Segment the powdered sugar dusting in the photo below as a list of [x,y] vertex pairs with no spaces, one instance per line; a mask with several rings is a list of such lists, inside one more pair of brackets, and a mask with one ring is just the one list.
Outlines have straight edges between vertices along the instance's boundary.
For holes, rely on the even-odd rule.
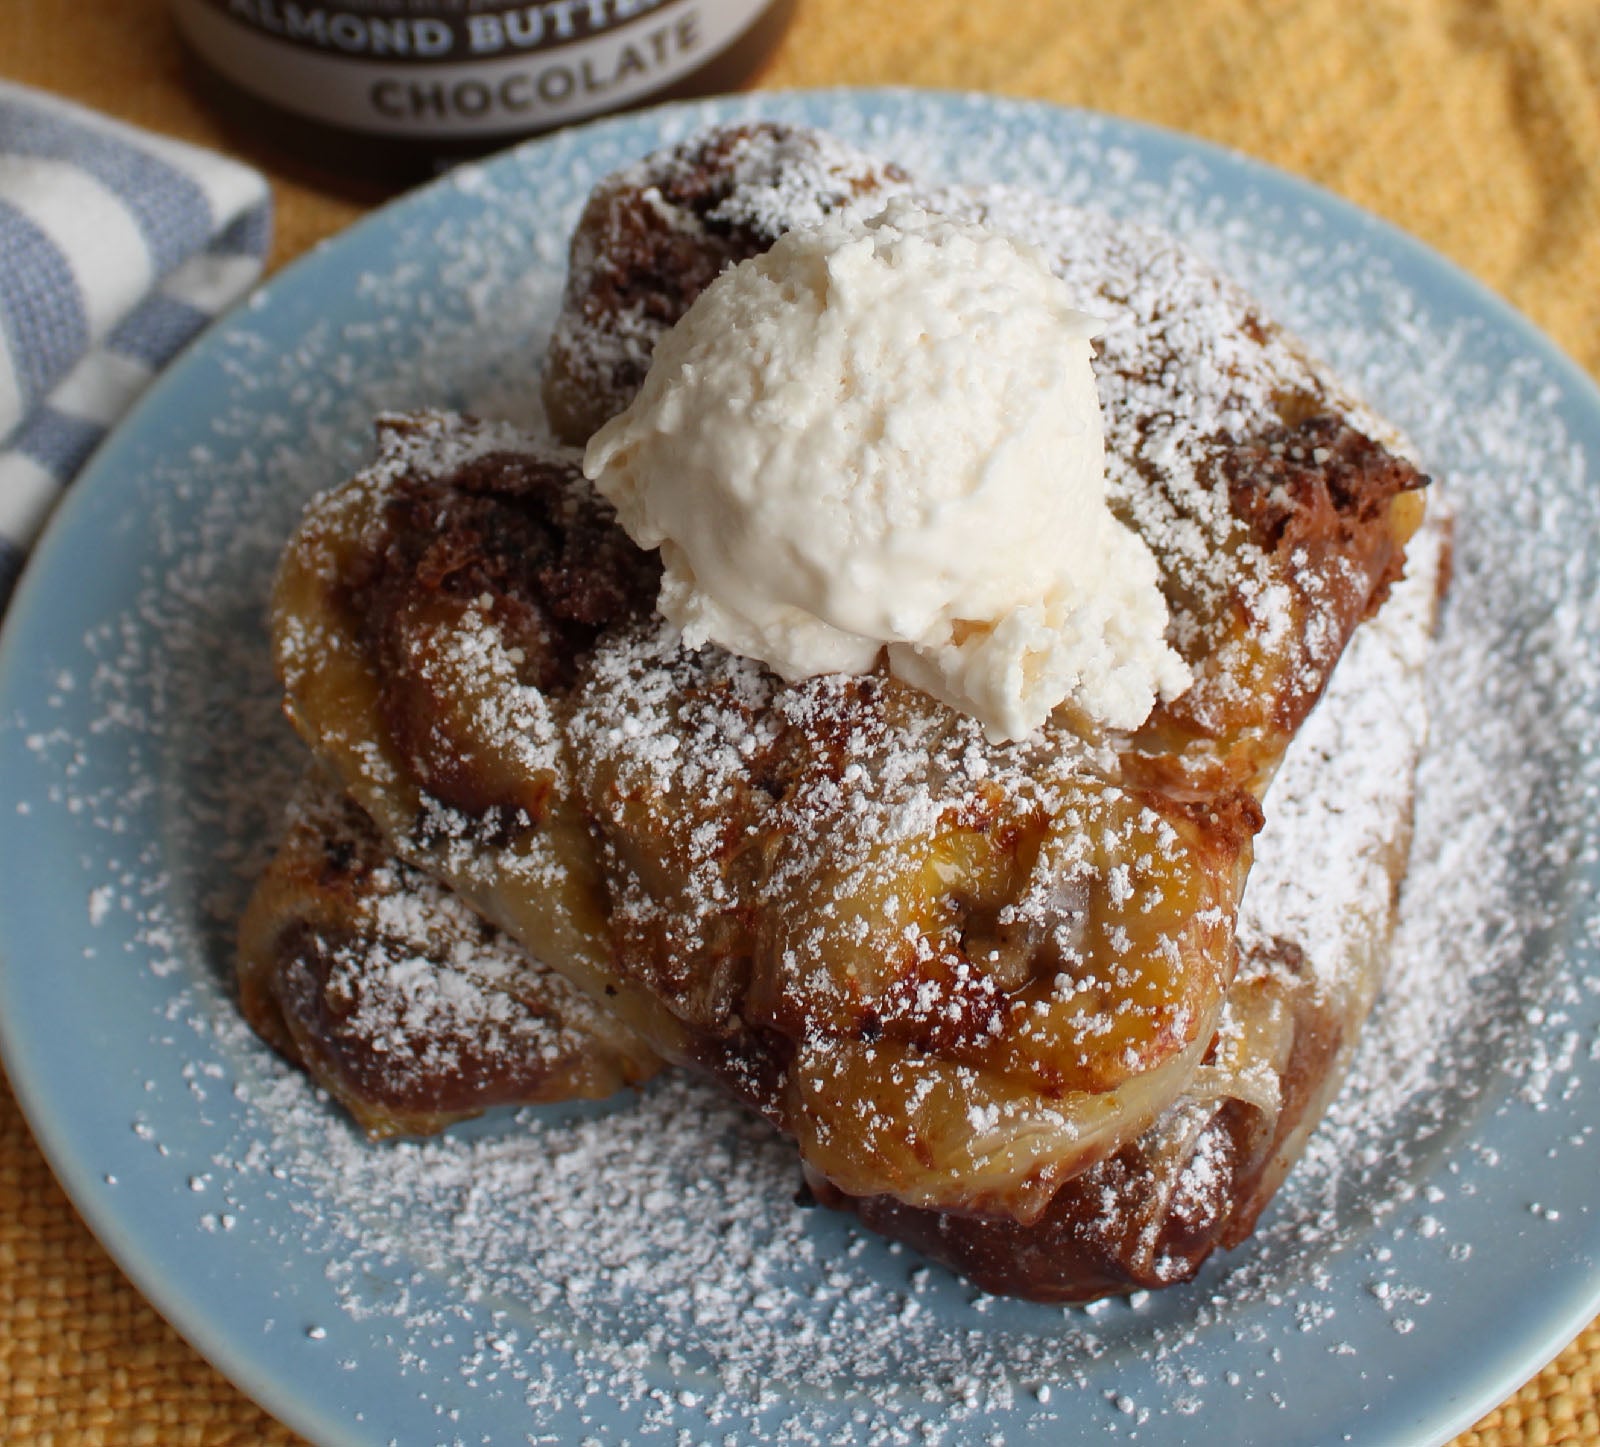
[[[84,950],[60,972],[124,978],[123,1027],[139,1037],[138,1065],[111,1060],[99,1096],[128,1122],[102,1160],[103,1192],[171,1189],[172,1219],[195,1224],[188,1252],[224,1273],[277,1262],[271,1286],[248,1284],[249,1340],[295,1364],[304,1398],[350,1404],[300,1419],[368,1440],[1027,1441],[1049,1433],[1179,1442],[1204,1418],[1372,1437],[1394,1378],[1416,1384],[1422,1345],[1450,1340],[1463,1293],[1515,1292],[1519,1250],[1592,1269],[1593,1114],[1600,1046],[1593,720],[1600,705],[1600,613],[1592,565],[1571,542],[1600,530],[1589,403],[1493,319],[1474,315],[1406,256],[1272,184],[1248,206],[1228,165],[1137,146],[1090,120],[1025,125],[1026,110],[904,97],[876,106],[839,98],[764,106],[807,113],[918,169],[972,184],[1002,176],[1075,201],[1092,187],[1122,214],[1167,226],[1237,275],[1405,428],[1459,507],[1455,581],[1429,677],[1433,718],[1394,972],[1331,1117],[1254,1240],[1173,1294],[1067,1312],[986,1298],[831,1215],[797,1208],[792,1151],[701,1087],[672,1078],[612,1107],[497,1116],[427,1144],[371,1147],[251,1037],[227,1000],[231,930],[299,761],[276,714],[262,619],[273,559],[303,498],[354,468],[379,408],[457,403],[535,426],[525,375],[555,312],[563,236],[591,182],[665,136],[619,126],[477,171],[460,213],[416,208],[336,308],[303,304],[286,287],[212,344],[228,365],[222,399],[120,493],[141,542],[122,608],[79,629],[4,721],[17,742],[9,838],[28,854],[68,830]],[[680,134],[713,113],[693,106],[665,123]]]

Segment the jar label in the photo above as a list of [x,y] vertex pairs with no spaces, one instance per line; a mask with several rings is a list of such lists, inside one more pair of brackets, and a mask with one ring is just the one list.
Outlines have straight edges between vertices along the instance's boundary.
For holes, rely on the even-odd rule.
[[309,119],[377,135],[445,138],[508,135],[538,130],[623,107],[651,96],[712,59],[739,38],[769,6],[772,0],[552,0],[514,5],[485,5],[479,0],[440,0],[398,16],[393,5],[355,0],[332,4],[286,0],[174,0],[174,12],[185,37],[204,62],[241,89]]

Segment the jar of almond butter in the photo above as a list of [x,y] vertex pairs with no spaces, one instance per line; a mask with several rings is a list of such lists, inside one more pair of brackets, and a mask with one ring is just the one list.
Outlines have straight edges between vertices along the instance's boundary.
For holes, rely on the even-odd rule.
[[265,150],[291,153],[317,172],[357,183],[395,184],[423,178],[456,160],[488,152],[525,136],[614,111],[733,88],[749,80],[777,44],[792,14],[796,0],[423,0],[172,0],[176,21],[205,89],[236,125]]

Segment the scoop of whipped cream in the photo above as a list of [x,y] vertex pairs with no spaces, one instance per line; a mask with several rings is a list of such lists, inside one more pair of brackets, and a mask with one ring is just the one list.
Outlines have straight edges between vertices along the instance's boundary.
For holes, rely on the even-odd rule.
[[790,682],[816,673],[869,671],[885,653],[890,671],[981,721],[992,740],[1025,738],[1065,701],[1110,727],[1137,727],[1157,701],[1189,686],[1188,669],[1163,640],[1168,617],[1152,553],[1106,506],[1102,422],[1090,356],[1094,321],[1073,308],[1068,291],[1037,250],[973,224],[941,216],[898,198],[873,219],[838,218],[784,235],[768,252],[721,274],[659,343],[639,397],[591,439],[583,467],[640,547],[660,547],[665,570],[658,607],[694,647],[710,641],[765,663]]

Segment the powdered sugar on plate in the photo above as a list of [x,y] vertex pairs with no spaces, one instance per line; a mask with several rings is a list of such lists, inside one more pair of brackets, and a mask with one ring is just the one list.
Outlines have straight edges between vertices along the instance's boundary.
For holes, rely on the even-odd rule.
[[[1464,1302],[1527,1298],[1534,1261],[1594,1274],[1594,1113],[1600,1081],[1600,928],[1595,903],[1600,616],[1593,562],[1574,540],[1600,536],[1600,495],[1589,476],[1600,427],[1594,398],[1437,265],[1308,191],[1175,141],[1056,111],[942,97],[838,95],[680,112],[570,134],[458,177],[278,283],[223,332],[88,479],[103,517],[66,526],[115,548],[93,607],[43,617],[45,587],[29,588],[9,640],[3,701],[8,847],[56,861],[60,987],[22,977],[25,862],[4,904],[8,1062],[38,1123],[73,1092],[29,1045],[121,990],[93,1109],[112,1120],[91,1155],[64,1116],[41,1127],[91,1219],[138,1220],[135,1191],[159,1199],[181,1242],[134,1249],[139,1278],[200,1344],[243,1368],[273,1409],[316,1435],[352,1441],[1026,1441],[1043,1435],[1181,1442],[1200,1417],[1243,1438],[1379,1440],[1446,1433],[1481,1390],[1429,1367],[1448,1351],[1478,1372],[1530,1370],[1563,1327],[1529,1328],[1521,1365],[1461,1337]],[[565,236],[592,181],[656,144],[731,113],[777,114],[828,126],[928,176],[1018,183],[1172,230],[1239,279],[1407,432],[1458,508],[1455,578],[1430,672],[1433,721],[1393,975],[1330,1117],[1254,1239],[1177,1292],[1068,1312],[988,1298],[830,1214],[797,1206],[793,1151],[704,1087],[674,1077],[608,1106],[496,1115],[428,1143],[371,1146],[248,1033],[229,1001],[230,933],[301,762],[277,710],[265,639],[265,595],[276,553],[306,495],[355,468],[379,409],[460,405],[537,426],[530,379],[560,293]],[[187,1256],[240,1281],[233,1316],[161,1292]]]

